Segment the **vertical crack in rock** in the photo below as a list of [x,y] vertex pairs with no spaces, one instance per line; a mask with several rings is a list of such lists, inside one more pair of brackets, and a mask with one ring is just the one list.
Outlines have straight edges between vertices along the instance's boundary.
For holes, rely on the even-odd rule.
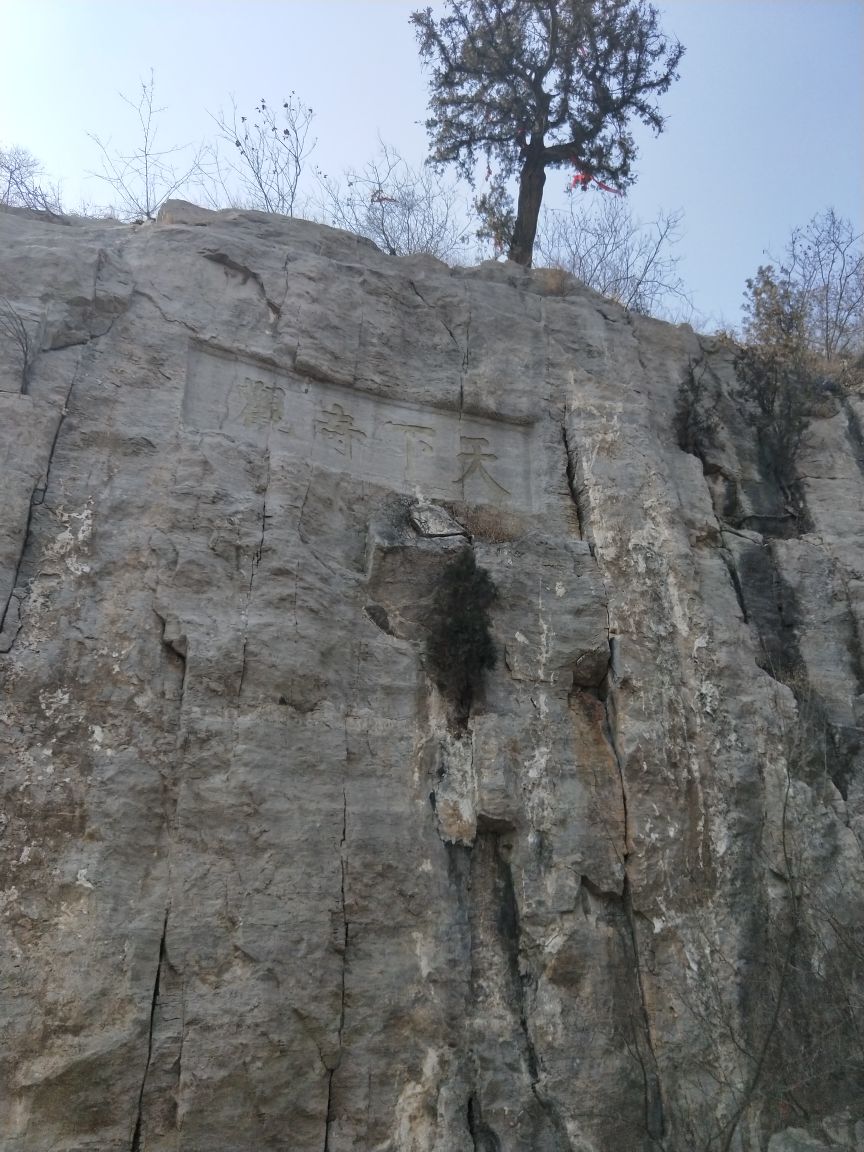
[[467,309],[465,344],[465,349],[463,357],[462,372],[460,376],[459,393],[459,416],[461,421],[464,411],[464,390],[465,376],[468,370],[470,357],[470,347],[471,313],[470,304],[468,304]]
[[538,1076],[538,1063],[535,1048],[529,1032],[526,1010],[525,987],[519,968],[519,957],[521,942],[521,928],[511,866],[502,853],[499,835],[492,834],[493,851],[500,884],[500,902],[498,924],[501,937],[507,956],[519,1018],[519,1023],[524,1045],[526,1061],[535,1095]]
[[[29,503],[26,522],[16,563],[14,576],[10,593],[0,619],[0,634],[4,631],[8,610],[18,584],[23,563],[31,537],[34,507],[41,505],[48,488],[52,468],[61,430],[65,421],[75,384],[78,379],[83,358],[83,351],[74,370],[62,404],[49,451],[46,465],[43,476],[39,478],[41,482],[34,486]],[[36,496],[41,490],[41,498],[37,501]]]
[[340,1009],[338,1031],[339,1051],[341,1060],[341,1048],[345,1017],[345,1001],[347,960],[349,940],[349,923],[347,915],[346,894],[346,884],[348,863],[347,854],[347,790],[343,788],[343,810],[342,829],[340,843],[340,903],[343,925],[342,958],[340,997]]
[[653,1045],[638,939],[638,933],[629,877],[625,872],[622,898],[624,911],[634,958],[635,971],[641,1015],[641,1030],[634,1029],[636,1053],[642,1071],[644,1091],[645,1126],[649,1136],[655,1141],[663,1138],[665,1126],[662,1091],[659,1073],[659,1067]]
[[864,644],[858,615],[855,610],[855,599],[849,581],[849,572],[846,568],[821,541],[807,540],[808,545],[818,550],[825,556],[833,576],[842,588],[845,602],[848,622],[848,633],[847,646],[849,653],[851,668],[855,681],[857,694],[864,694]]
[[[795,755],[800,771],[824,771],[845,801],[860,745],[857,729],[845,723],[813,682],[800,642],[800,628],[806,617],[798,594],[785,577],[774,540],[763,543],[748,542],[746,547],[736,549],[734,559],[743,601],[749,608],[748,618],[759,645],[758,666],[773,679],[791,690],[795,698],[798,718]],[[864,687],[864,646],[855,610],[854,597],[844,568],[822,544],[810,537],[805,543],[823,553],[831,570],[830,586],[837,584],[842,588],[846,615],[846,646],[849,656],[849,673],[859,695]]]
[[181,1090],[183,1071],[183,1054],[185,1038],[186,1018],[186,990],[185,979],[181,985],[180,1021],[179,1040],[176,1062],[175,1090],[175,1124],[180,1105]]
[[[97,335],[93,333],[99,277],[107,255],[104,249],[99,249],[95,265],[89,319],[89,334],[85,340],[66,391],[55,428],[44,472],[31,494],[25,527],[9,595],[0,615],[0,638],[3,634],[11,602],[15,598],[20,608],[23,597],[15,595],[32,531],[33,508],[42,504],[49,485],[54,459],[60,436],[72,399],[73,393],[85,363],[87,348],[109,334],[117,317],[113,317],[104,333]],[[15,623],[15,634],[4,643],[0,642],[0,652],[8,652],[13,646],[21,627],[20,620]]]
[[794,591],[783,578],[773,541],[758,543],[741,536],[747,543],[729,552],[731,561],[730,574],[746,619],[754,629],[761,651],[756,663],[774,679],[782,683],[793,681],[801,672],[803,663],[798,643],[797,624],[800,615]]
[[642,374],[644,379],[650,379],[651,374],[644,360],[634,315],[629,309],[625,309],[625,317],[635,345],[636,353]]
[[[22,627],[20,609],[24,597],[21,591],[13,585],[3,613],[0,617],[0,654],[8,653],[13,647]],[[28,514],[27,531],[29,533],[29,516]],[[16,580],[18,570],[16,567]]]
[[358,382],[358,376],[361,352],[363,345],[363,334],[365,319],[364,311],[361,307],[358,323],[358,334],[352,371],[352,385],[356,386]]
[[575,451],[571,450],[565,419],[561,426],[563,443],[565,452],[566,462],[565,468],[569,491],[576,513],[580,540],[585,540],[585,519],[580,490],[576,487],[576,472]]
[[501,1143],[496,1133],[487,1125],[483,1123],[481,1110],[476,1095],[472,1094],[469,1098],[467,1112],[468,1128],[472,1143],[474,1152],[500,1152]]
[[[26,521],[9,594],[0,617],[0,652],[7,652],[11,650],[21,629],[20,612],[20,607],[24,597],[18,588],[23,561],[31,537],[34,502],[34,496],[38,488],[34,488],[29,504]],[[7,630],[7,620],[14,599],[16,603],[15,618],[10,621],[11,626],[10,630],[11,634],[4,635]],[[51,452],[53,456],[53,444]]]
[[314,465],[311,465],[309,478],[299,509],[296,529],[298,537],[303,543],[308,545],[308,542],[302,531],[302,524],[307,502],[309,497],[314,477]]
[[[683,377],[676,394],[673,425],[679,448],[699,460],[714,515],[722,530],[742,523],[745,518],[739,490],[740,478],[731,472],[720,451],[722,442],[718,435],[722,425],[718,413],[718,402],[723,396],[732,397],[711,361],[712,351],[706,347],[701,336],[695,333],[700,355],[695,358],[688,358],[688,373]],[[708,399],[708,388],[705,382],[707,376],[711,386],[712,398]]]
[[[475,1023],[481,1023],[486,1012],[494,1019],[505,1008],[512,1021],[511,1043],[515,1045],[537,1108],[536,1121],[546,1133],[541,1146],[568,1152],[571,1146],[562,1121],[553,1102],[545,1097],[540,1088],[540,1066],[529,1025],[526,983],[519,968],[523,942],[512,868],[502,845],[503,831],[497,826],[481,825],[470,853],[469,898],[468,914],[471,942],[472,998],[475,1004]],[[482,1121],[481,1086],[476,1085],[469,1102],[469,1129],[477,1152],[494,1152],[501,1147],[497,1134]],[[503,1064],[492,1077],[493,1093],[496,1077],[513,1070],[505,1055]],[[508,1041],[506,1030],[499,1037],[505,1049]],[[499,1095],[494,1104],[506,1107],[504,1099]]]
[[160,940],[157,964],[150,1007],[146,1060],[138,1096],[136,1118],[131,1144],[130,1152],[141,1152],[142,1144],[143,1108],[146,1085],[152,1056],[155,1019],[159,999],[161,974],[166,955],[166,943],[167,927],[170,908],[166,908]]
[[859,616],[855,611],[853,597],[849,584],[848,574],[838,562],[836,569],[845,594],[850,629],[849,646],[853,673],[855,677],[858,695],[864,695],[864,637]]
[[341,886],[340,895],[342,920],[340,1008],[337,1032],[337,1056],[332,1068],[328,1068],[328,1079],[323,1152],[330,1152],[330,1130],[334,1117],[333,1084],[334,1076],[341,1063],[346,1000],[346,975],[350,927],[347,915],[346,895],[347,861],[347,790],[343,788],[343,814],[340,844],[340,858]]
[[[501,1046],[511,1039],[506,1034],[515,1024],[517,1015],[520,1046],[524,1046],[524,1027],[521,983],[518,968],[518,933],[512,875],[502,856],[499,831],[487,826],[478,828],[474,844],[469,848],[467,882],[465,886],[470,947],[470,995],[475,1021],[481,1025],[484,1017],[497,1018],[493,1035]],[[488,1066],[489,1058],[477,1059],[475,1053],[475,1085],[469,1103],[469,1127],[476,1152],[496,1148],[497,1134],[481,1120],[483,1088],[490,1097],[489,1088],[480,1083],[476,1066]],[[483,1044],[478,1035],[471,1044],[475,1050]],[[528,1067],[529,1078],[533,1080],[532,1068]],[[527,1063],[528,1055],[526,1050],[522,1057]],[[491,1108],[493,1101],[487,1098],[486,1102]]]
[[420,299],[424,306],[432,311],[448,333],[458,352],[460,350],[458,342],[453,331],[438,311],[428,303],[417,287],[414,280],[409,279],[409,283],[410,287],[416,296]]
[[[632,950],[640,1014],[639,1028],[634,1027],[635,1052],[643,1075],[645,1124],[649,1136],[654,1140],[662,1139],[665,1127],[662,1092],[658,1063],[653,1045],[638,938],[638,932],[628,869],[628,860],[630,853],[630,830],[627,793],[623,761],[615,734],[614,703],[610,687],[603,700],[604,710],[604,735],[614,756],[620,781],[624,827],[624,848],[623,853],[624,877],[622,893],[622,903],[629,941]],[[610,639],[611,668],[615,663],[615,653]]]
[[629,856],[630,833],[627,792],[622,760],[615,735],[613,709],[612,688],[610,681],[614,675],[617,666],[616,637],[609,637],[610,658],[609,670],[604,684],[598,693],[598,697],[603,705],[603,735],[613,755],[617,769],[621,795],[623,819],[623,849],[621,860],[626,872],[627,861]]
[[275,332],[288,296],[291,284],[291,279],[288,269],[291,258],[290,251],[286,256],[282,265],[282,269],[285,280],[285,285],[283,295],[278,308],[278,317],[273,323],[272,327]]
[[[636,1053],[643,1074],[645,1127],[651,1140],[662,1140],[665,1125],[659,1067],[653,1045],[639,948],[637,924],[628,869],[631,841],[630,816],[624,763],[616,736],[614,691],[617,683],[618,669],[617,637],[612,636],[607,595],[607,627],[610,656],[609,670],[597,694],[603,705],[603,735],[613,755],[620,785],[623,822],[623,846],[620,858],[625,872],[621,900],[629,945],[632,950],[640,1017],[638,1030],[634,1025]],[[584,540],[588,522],[576,483],[577,462],[570,444],[566,424],[562,421],[562,438],[567,458],[567,479],[578,520],[580,536]],[[635,344],[640,365],[646,371],[632,317],[627,316]]]
[[238,686],[237,695],[238,701],[242,694],[246,671],[246,656],[248,637],[249,616],[255,580],[263,552],[268,519],[267,504],[271,473],[271,460],[270,451],[268,445],[266,460],[266,474],[260,514],[260,533],[257,546],[252,555],[250,573],[245,605],[243,612],[243,632],[241,654],[241,671]]
[[718,550],[728,572],[744,624],[749,624],[749,615],[747,609],[742,585],[739,572],[732,554],[728,548],[723,547]]
[[864,476],[864,430],[859,416],[852,405],[849,397],[845,394],[839,399],[847,421],[847,434],[857,466]]
[[459,342],[453,330],[436,308],[429,304],[418,288],[414,280],[410,278],[408,282],[411,289],[420,301],[433,312],[447,332],[457,351],[462,353],[462,373],[460,377],[459,394],[459,408],[460,420],[463,413],[464,401],[464,374],[467,370],[469,355],[470,321],[471,317],[469,305],[466,324],[465,351],[460,348]]

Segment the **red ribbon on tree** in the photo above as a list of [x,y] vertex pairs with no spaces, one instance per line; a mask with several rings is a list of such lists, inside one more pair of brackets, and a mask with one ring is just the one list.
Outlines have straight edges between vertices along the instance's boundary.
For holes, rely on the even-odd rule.
[[589,174],[581,171],[576,171],[573,176],[571,181],[570,190],[580,187],[586,187],[593,182],[600,190],[620,196],[624,194],[621,191],[612,187],[604,182]]

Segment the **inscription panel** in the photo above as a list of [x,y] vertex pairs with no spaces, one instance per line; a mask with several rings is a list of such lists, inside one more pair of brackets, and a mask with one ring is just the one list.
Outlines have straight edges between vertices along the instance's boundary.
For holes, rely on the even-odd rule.
[[201,432],[219,432],[353,476],[412,494],[533,510],[531,456],[533,426],[497,419],[479,418],[388,399],[279,371],[226,355],[195,349],[191,350],[182,412],[185,428]]

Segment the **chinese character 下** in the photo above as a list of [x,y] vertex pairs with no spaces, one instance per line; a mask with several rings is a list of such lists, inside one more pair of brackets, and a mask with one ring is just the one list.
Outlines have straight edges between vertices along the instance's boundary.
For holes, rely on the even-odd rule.
[[435,438],[436,432],[434,427],[404,424],[388,421],[391,426],[402,431],[404,436],[405,442],[406,478],[410,481],[417,479],[415,472],[415,464],[424,456],[434,455],[434,446],[424,437]]

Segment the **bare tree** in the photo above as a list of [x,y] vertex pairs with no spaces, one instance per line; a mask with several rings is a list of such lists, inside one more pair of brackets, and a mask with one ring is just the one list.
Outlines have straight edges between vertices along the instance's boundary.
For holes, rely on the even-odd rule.
[[121,98],[136,115],[138,136],[137,144],[130,152],[123,152],[114,149],[97,135],[89,134],[101,152],[102,171],[94,175],[109,185],[117,197],[117,203],[109,206],[123,219],[153,219],[163,203],[176,194],[204,180],[204,151],[202,146],[190,151],[190,145],[158,148],[159,118],[166,108],[155,106],[155,80],[151,69],[149,81],[141,81],[137,101],[121,94]]
[[592,198],[594,205],[586,204],[586,196],[571,196],[567,211],[545,210],[537,234],[538,264],[561,267],[603,295],[613,298],[633,312],[656,314],[669,310],[675,304],[690,309],[690,302],[677,270],[679,257],[673,251],[681,236],[682,213],[661,213],[649,224],[634,218],[625,200],[615,197]]
[[298,191],[305,164],[318,141],[309,139],[314,110],[302,103],[293,91],[278,109],[263,98],[255,105],[253,118],[242,115],[233,101],[230,117],[221,111],[211,116],[218,128],[218,141],[229,146],[231,159],[223,160],[217,147],[211,151],[216,191],[230,202],[265,211],[293,216],[297,205]]
[[20,393],[24,396],[28,391],[33,367],[39,348],[38,332],[33,334],[18,309],[5,297],[0,297],[0,335],[5,343],[11,345],[20,362]]
[[805,317],[808,345],[828,362],[864,351],[864,235],[857,233],[849,220],[838,216],[832,207],[824,212],[816,215],[803,227],[794,230],[787,245],[782,270],[794,291],[800,295]]
[[462,201],[454,184],[446,182],[426,166],[414,168],[392,147],[380,141],[380,153],[360,170],[349,170],[344,175],[345,185],[319,172],[322,211],[326,223],[369,238],[385,251],[393,255],[429,253],[443,260],[451,259],[469,243],[470,233]]
[[44,183],[42,167],[38,160],[23,148],[14,147],[9,149],[0,149],[0,206],[22,207],[56,216],[62,215],[59,189]]

